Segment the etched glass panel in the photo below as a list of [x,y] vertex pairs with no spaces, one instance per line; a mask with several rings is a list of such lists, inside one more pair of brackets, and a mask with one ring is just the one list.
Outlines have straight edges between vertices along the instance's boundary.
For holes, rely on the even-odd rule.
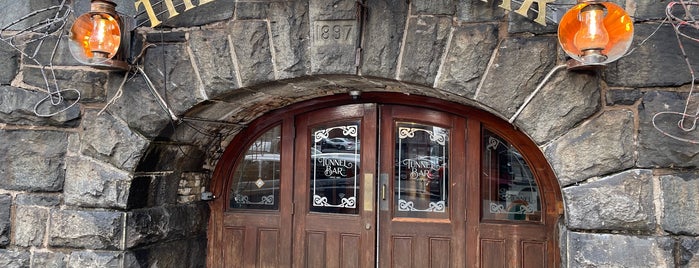
[[520,220],[539,221],[541,217],[541,206],[538,186],[529,167],[520,153],[515,149],[513,145],[488,130],[484,130],[483,136],[482,169],[482,207],[484,219],[507,220]]
[[244,156],[235,169],[231,191],[230,208],[247,209],[259,209],[276,210],[279,206],[278,202],[279,198],[280,173],[281,127],[277,126],[269,130],[257,138],[248,148]]
[[448,129],[435,126],[404,122],[398,122],[396,126],[395,165],[395,195],[396,217],[416,217],[447,218],[448,198],[448,174],[447,170],[449,133]]
[[358,210],[360,162],[360,145],[359,122],[346,122],[338,125],[325,126],[313,128],[311,133],[310,164],[311,176],[310,180],[311,202],[310,211],[316,212],[357,214]]

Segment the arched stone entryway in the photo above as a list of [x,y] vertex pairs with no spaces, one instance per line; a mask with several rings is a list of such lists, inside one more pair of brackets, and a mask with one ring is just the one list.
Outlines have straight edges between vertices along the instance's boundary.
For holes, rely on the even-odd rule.
[[[494,115],[493,111],[475,101],[436,89],[391,80],[342,75],[324,75],[285,80],[242,89],[238,94],[223,95],[191,108],[179,125],[166,128],[159,136],[161,141],[154,141],[139,167],[160,167],[173,169],[166,175],[155,169],[138,171],[132,189],[148,189],[152,192],[132,191],[129,201],[137,217],[142,210],[149,217],[156,219],[168,219],[159,214],[169,214],[169,210],[161,211],[143,210],[137,208],[151,206],[158,201],[160,194],[171,195],[166,189],[188,188],[209,191],[220,198],[226,181],[222,178],[212,179],[214,166],[231,167],[232,156],[224,157],[229,163],[219,163],[224,150],[234,152],[239,149],[231,141],[240,140],[239,132],[246,133],[243,138],[250,134],[249,127],[259,127],[249,123],[268,114],[279,114],[278,110],[287,111],[308,111],[345,104],[375,102],[389,104],[411,103],[415,105],[457,114],[481,115],[505,129],[517,133],[510,124]],[[534,153],[540,164],[545,164],[536,171],[543,175],[538,178],[548,180],[546,190],[554,193],[551,204],[546,209],[551,213],[561,213],[562,203],[558,184],[539,148],[522,133],[508,138],[523,141],[517,146],[523,146]],[[208,215],[206,208],[201,206],[188,206],[188,211],[194,215]],[[214,213],[209,221],[209,228],[220,228],[221,214]],[[208,254],[218,255],[220,242],[214,243],[210,233]],[[190,227],[201,235],[206,225],[201,220],[184,221],[199,225]],[[153,235],[144,229],[145,233],[134,232],[139,237],[145,237],[145,241],[158,238],[158,234]],[[558,222],[549,219],[545,226],[557,226]],[[359,98],[355,101],[349,92],[360,92]],[[198,187],[182,187],[182,183],[193,183]],[[178,186],[173,185],[173,180],[167,178],[180,178]],[[213,209],[220,209],[220,202]],[[550,233],[558,228],[551,228]],[[557,247],[552,251],[558,253]]]
[[[264,115],[235,137],[218,163],[211,188],[217,199],[210,202],[212,211],[209,229],[208,265],[212,267],[261,266],[331,266],[339,264],[366,267],[406,264],[463,266],[480,265],[486,267],[503,265],[554,266],[559,265],[558,228],[563,205],[557,180],[537,146],[506,122],[481,110],[430,97],[364,89],[355,84],[348,92],[296,103]],[[396,210],[404,215],[390,221],[388,212],[377,212],[387,210],[393,194],[385,189],[400,189],[400,183],[409,184],[412,179],[396,179],[397,184],[391,183],[394,165],[402,160],[380,159],[371,154],[391,155],[393,149],[377,149],[379,137],[372,137],[372,131],[380,131],[382,142],[392,135],[390,114],[406,120],[421,118],[423,113],[435,114],[418,120],[426,124],[446,124],[447,141],[456,145],[446,150],[431,148],[412,157],[422,157],[430,151],[439,150],[446,155],[433,158],[456,162],[437,164],[451,167],[431,177],[451,178],[443,190],[439,190],[448,207],[435,210],[413,207]],[[318,120],[328,120],[330,116],[333,112],[342,121],[366,118],[357,125],[360,129],[362,149],[370,160],[361,160],[362,176],[353,171],[351,177],[341,179],[354,180],[361,194],[358,199],[356,190],[340,194],[354,199],[341,207],[361,208],[360,210],[342,209],[331,215],[338,205],[315,200],[310,208],[305,206],[308,202],[301,189],[309,182],[298,172],[307,166],[296,148],[303,147],[307,125],[296,122],[296,118],[314,117]],[[479,151],[488,152],[500,142],[511,144],[513,153],[510,157],[522,157],[526,171],[531,167],[531,179],[536,197],[523,197],[516,193],[524,186],[498,186],[508,183],[504,176],[493,181],[486,179],[499,169],[483,170],[491,160],[481,159]],[[356,166],[365,155],[352,145],[328,148],[323,145],[315,146],[313,157],[346,158],[354,154]],[[510,195],[534,211],[512,212]],[[510,212],[496,210],[488,194],[502,201]],[[240,172],[242,161],[259,166],[256,170]],[[501,136],[487,140],[481,136],[481,132],[497,131]],[[516,162],[494,164],[512,166],[507,172],[523,172]],[[272,127],[277,136],[254,141]],[[406,244],[414,245],[416,251],[398,253]],[[407,230],[416,229],[435,235],[415,234],[409,235]],[[250,181],[231,182],[250,172]],[[381,177],[376,169],[376,162],[391,163],[381,168]],[[250,188],[254,196],[238,192],[241,187]],[[408,225],[410,217],[429,217]],[[269,188],[269,195],[260,198],[260,190]],[[402,230],[391,236],[389,225]],[[325,244],[343,253],[325,251]],[[381,253],[374,254],[374,242],[378,243]],[[382,235],[378,236],[373,229],[380,225]],[[248,155],[252,151],[259,151],[268,148],[259,155]],[[229,208],[235,204],[244,204],[238,210]],[[333,233],[340,236],[339,242],[330,237]],[[382,130],[377,129],[376,121],[382,121]],[[388,242],[389,236],[402,242]],[[431,217],[437,217],[433,223],[426,221]],[[351,228],[361,224],[361,231]],[[378,108],[382,111],[376,119]],[[262,175],[271,172],[278,175]],[[341,229],[333,231],[333,225]],[[342,152],[354,150],[352,154]]]

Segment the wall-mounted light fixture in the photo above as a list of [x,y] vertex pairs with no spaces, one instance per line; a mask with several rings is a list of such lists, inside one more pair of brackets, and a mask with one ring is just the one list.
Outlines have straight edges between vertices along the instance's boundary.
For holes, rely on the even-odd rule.
[[74,58],[83,64],[99,68],[129,70],[129,65],[126,61],[129,54],[131,34],[134,23],[134,19],[127,16],[122,16],[116,12],[116,3],[108,0],[91,0],[91,10],[87,13],[83,14],[77,18],[75,22],[71,28],[69,40],[69,48]]
[[590,0],[578,0],[578,4],[569,10],[561,19],[558,29],[559,42],[564,50],[574,61],[567,65],[572,68],[579,67],[601,66],[619,59],[628,51],[633,39],[633,22],[624,9],[613,3]]

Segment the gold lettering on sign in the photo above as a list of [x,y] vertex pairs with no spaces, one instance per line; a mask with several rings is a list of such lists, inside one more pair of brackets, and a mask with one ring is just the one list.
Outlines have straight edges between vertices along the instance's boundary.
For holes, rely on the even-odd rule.
[[[533,3],[536,2],[538,7],[538,15],[534,21],[541,25],[546,26],[546,5],[555,1],[556,0],[524,0],[520,8],[514,13],[527,17],[527,12],[530,8]],[[512,12],[511,4],[511,0],[503,0],[499,7],[507,10]],[[488,0],[480,0],[483,2],[488,2]]]
[[[151,27],[155,27],[163,23],[157,18],[158,13],[154,10],[150,0],[136,0],[135,5],[136,11],[138,12],[140,7],[143,6],[148,16],[151,23]],[[167,19],[170,19],[181,14],[176,10],[176,6],[173,0],[164,0],[165,5],[167,9],[168,15],[169,15]],[[193,4],[191,0],[181,0],[185,7],[184,11],[188,11],[198,6]],[[199,6],[215,1],[216,0],[199,0]]]
[[155,12],[150,2],[150,0],[139,0],[135,2],[135,5],[136,11],[139,11],[139,6],[143,5],[145,9],[151,23],[151,27],[155,27],[160,24],[161,24],[161,22],[157,17]]

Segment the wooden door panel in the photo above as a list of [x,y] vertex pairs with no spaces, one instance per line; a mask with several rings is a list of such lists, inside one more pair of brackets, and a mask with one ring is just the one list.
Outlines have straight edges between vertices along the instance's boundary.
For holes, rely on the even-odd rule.
[[244,263],[244,253],[245,245],[244,247],[245,237],[245,227],[233,228],[229,227],[224,229],[223,234],[223,245],[222,245],[224,261],[223,262],[223,267],[230,267],[232,268],[243,267]]
[[259,267],[279,267],[279,256],[278,254],[280,249],[279,246],[279,229],[267,229],[259,228],[257,236],[258,240],[257,246],[259,249],[256,262],[259,264]]
[[305,267],[323,267],[327,264],[326,257],[326,240],[326,233],[322,232],[306,232],[306,248],[305,252],[307,261]]
[[522,268],[543,268],[547,267],[546,262],[546,253],[547,255],[546,243],[541,241],[522,241],[521,244]]
[[434,268],[446,267],[450,267],[450,260],[452,260],[451,253],[452,248],[451,245],[451,239],[444,237],[433,237],[429,239],[429,267]]
[[481,223],[480,240],[481,252],[480,256],[482,267],[500,267],[501,264],[507,267],[548,267],[549,246],[550,240],[550,234],[547,234],[545,225],[535,224],[527,224]]
[[361,239],[359,234],[335,232],[317,231],[307,231],[305,242],[307,259],[304,267],[358,267],[361,262],[361,255],[365,250],[373,251],[373,248],[363,248],[361,245]]
[[480,239],[480,267],[497,268],[503,268],[505,267],[507,255],[505,241],[504,239]]
[[394,236],[391,240],[392,244],[388,247],[392,248],[390,256],[391,263],[391,267],[412,267],[414,260],[415,255],[411,254],[414,252],[413,241],[413,237],[405,236]]
[[349,234],[342,234],[340,238],[340,251],[339,266],[343,268],[349,268],[358,267],[360,263],[360,257],[361,251],[373,251],[373,248],[362,248],[360,242],[361,240],[359,235]]

